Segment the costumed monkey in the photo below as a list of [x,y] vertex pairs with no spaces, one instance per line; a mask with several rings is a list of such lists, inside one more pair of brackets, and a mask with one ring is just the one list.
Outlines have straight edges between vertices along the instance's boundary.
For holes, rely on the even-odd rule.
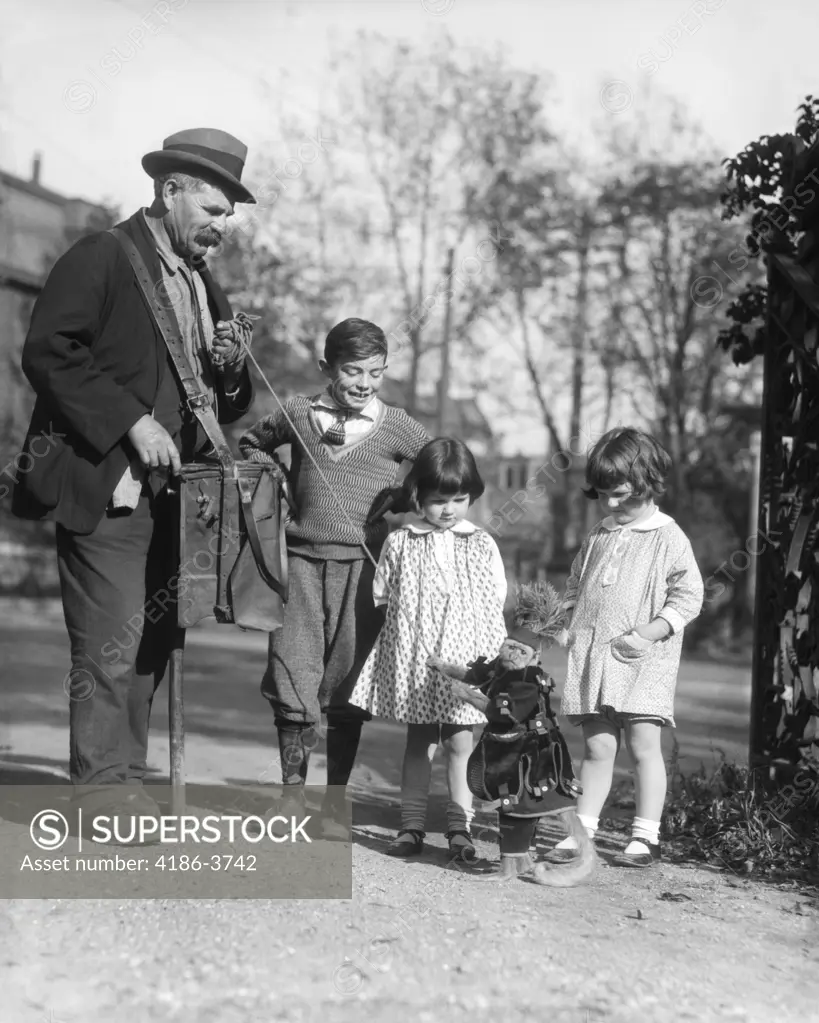
[[[550,704],[550,694],[556,685],[539,664],[541,646],[559,642],[563,615],[557,590],[547,582],[518,586],[514,623],[496,658],[489,662],[481,657],[466,668],[431,658],[429,662],[449,678],[454,694],[484,712],[488,722],[468,764],[468,784],[474,796],[485,801],[499,801],[500,864],[487,872],[476,871],[474,876],[483,880],[505,881],[532,871],[535,883],[555,887],[572,887],[590,878],[598,858],[586,831],[576,816],[575,801],[582,791],[574,772],[569,751]],[[577,841],[577,856],[563,864],[534,863],[530,854],[538,818],[562,815],[568,832]]]

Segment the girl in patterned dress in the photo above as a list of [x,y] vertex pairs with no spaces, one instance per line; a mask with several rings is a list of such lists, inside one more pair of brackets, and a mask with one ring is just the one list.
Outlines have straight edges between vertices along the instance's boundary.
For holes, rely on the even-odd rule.
[[[656,508],[655,498],[662,495],[672,462],[668,454],[655,439],[632,428],[618,428],[607,433],[593,448],[586,467],[587,497],[597,500],[606,516],[590,531],[573,564],[566,588],[565,606],[571,612],[567,679],[561,709],[572,723],[582,725],[586,749],[579,777],[584,791],[577,803],[578,816],[592,838],[598,826],[599,816],[612,785],[613,769],[622,733],[635,769],[636,809],[630,845],[614,862],[626,866],[648,866],[660,859],[659,828],[666,792],[666,774],[661,747],[661,728],[674,725],[674,697],[685,626],[698,616],[703,603],[703,583],[688,539],[673,519]],[[575,842],[570,837],[559,844],[548,859],[569,858]]]
[[506,637],[503,609],[506,593],[506,577],[499,550],[488,533],[465,520],[469,508],[485,489],[468,446],[455,439],[437,438],[422,449],[404,483],[410,504],[420,516],[420,521],[392,532],[384,544],[374,584],[375,604],[387,606],[384,625],[354,689],[350,702],[374,715],[409,725],[402,774],[402,827],[388,851],[392,856],[414,856],[423,850],[432,759],[439,744],[444,746],[449,794],[447,836],[451,854],[468,860],[476,855],[470,836],[472,798],[467,782],[467,762],[472,751],[474,725],[485,723],[485,715],[454,695],[448,677],[428,660],[466,665],[481,657],[492,660]]

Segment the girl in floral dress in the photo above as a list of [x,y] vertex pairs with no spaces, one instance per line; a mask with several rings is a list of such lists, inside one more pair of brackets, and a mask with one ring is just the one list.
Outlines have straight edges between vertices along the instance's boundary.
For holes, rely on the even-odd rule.
[[[636,808],[631,843],[615,862],[625,866],[649,866],[660,859],[659,828],[666,791],[666,774],[661,747],[661,727],[674,725],[674,697],[685,626],[698,616],[703,603],[703,583],[688,539],[673,519],[656,508],[655,499],[663,494],[672,462],[666,450],[653,438],[632,428],[618,428],[606,434],[593,448],[586,467],[587,497],[598,500],[606,516],[593,528],[582,545],[570,572],[564,606],[571,611],[567,681],[560,711],[573,723],[582,725],[586,749],[579,779],[584,790],[578,801],[577,814],[592,838],[597,830],[600,813],[611,788],[614,764],[622,734],[635,767]],[[561,842],[547,859],[569,858],[575,842],[570,838]]]
[[423,447],[404,483],[411,504],[421,521],[390,533],[384,545],[374,585],[375,604],[386,605],[386,620],[350,699],[373,715],[409,725],[403,765],[401,830],[387,851],[393,856],[414,856],[423,850],[432,759],[439,744],[444,746],[449,794],[447,836],[451,854],[468,860],[475,856],[470,834],[472,799],[467,782],[467,762],[472,751],[474,725],[486,723],[483,714],[454,695],[448,678],[428,660],[467,665],[479,657],[495,658],[506,635],[503,610],[506,593],[506,576],[498,548],[488,533],[465,520],[469,507],[485,490],[470,450],[459,440],[439,438]]

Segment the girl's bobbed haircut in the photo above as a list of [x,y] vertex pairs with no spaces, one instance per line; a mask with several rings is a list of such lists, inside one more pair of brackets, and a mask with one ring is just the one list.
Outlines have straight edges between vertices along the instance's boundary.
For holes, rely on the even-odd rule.
[[598,491],[612,489],[625,483],[631,486],[635,497],[641,498],[662,496],[666,492],[665,481],[671,469],[672,461],[664,447],[650,435],[630,427],[618,427],[605,434],[595,445],[588,459],[585,472],[588,488],[583,491],[588,499],[595,500],[599,497]]
[[432,492],[448,496],[467,493],[472,504],[483,494],[485,488],[472,453],[466,445],[458,439],[442,437],[434,439],[422,448],[403,484],[406,497],[411,506],[420,505]]
[[363,360],[379,356],[386,359],[388,355],[388,343],[382,329],[369,321],[357,318],[349,318],[332,327],[326,338],[324,349],[324,358],[329,367],[344,362]]

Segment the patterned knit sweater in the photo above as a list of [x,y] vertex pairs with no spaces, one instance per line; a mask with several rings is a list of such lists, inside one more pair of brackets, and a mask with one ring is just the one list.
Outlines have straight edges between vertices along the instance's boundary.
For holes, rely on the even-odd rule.
[[389,529],[384,519],[368,525],[366,521],[379,494],[398,483],[398,467],[403,460],[414,460],[420,450],[430,439],[423,426],[401,409],[381,404],[378,417],[371,429],[360,438],[338,447],[322,443],[321,430],[311,406],[313,398],[299,396],[284,403],[293,428],[281,410],[263,418],[240,437],[239,446],[244,457],[251,460],[266,460],[275,449],[286,444],[292,445],[289,477],[299,516],[287,525],[288,548],[309,557],[339,560],[357,560],[366,557],[362,543],[377,557]]

